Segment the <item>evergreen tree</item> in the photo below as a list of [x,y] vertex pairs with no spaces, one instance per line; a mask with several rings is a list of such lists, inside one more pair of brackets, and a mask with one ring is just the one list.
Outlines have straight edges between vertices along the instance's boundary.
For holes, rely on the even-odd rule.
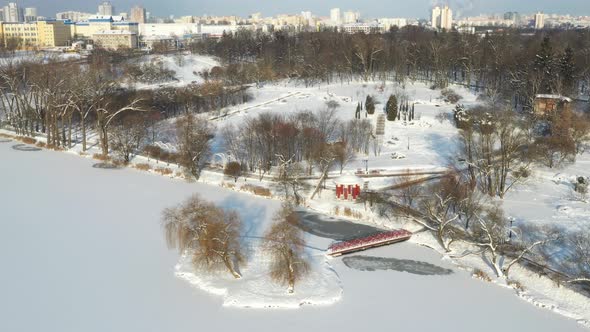
[[560,79],[561,81],[562,93],[567,96],[571,96],[574,94],[575,84],[575,73],[576,71],[574,63],[574,56],[573,49],[568,46],[565,50],[560,59],[559,63]]
[[387,120],[390,121],[395,121],[398,115],[397,99],[395,95],[390,95],[390,96],[387,102],[386,107]]
[[370,95],[367,95],[367,97],[365,103],[365,107],[367,111],[367,113],[372,115],[375,111],[375,107],[373,99]]
[[541,78],[542,83],[540,89],[539,93],[552,93],[554,85],[554,57],[553,50],[549,36],[545,36],[540,46],[540,49],[536,56],[534,63],[534,68]]

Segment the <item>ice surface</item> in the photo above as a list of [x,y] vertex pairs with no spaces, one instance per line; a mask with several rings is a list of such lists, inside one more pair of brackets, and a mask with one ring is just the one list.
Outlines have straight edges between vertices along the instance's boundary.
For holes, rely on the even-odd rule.
[[[377,330],[437,331],[584,331],[583,327],[574,321],[528,304],[514,295],[514,291],[476,280],[444,261],[434,251],[409,243],[373,250],[362,255],[414,260],[455,270],[453,274],[444,276],[423,276],[393,271],[366,272],[350,269],[339,259],[330,260],[343,288],[343,300],[331,306],[307,307],[296,310],[237,309],[224,307],[222,298],[196,289],[174,274],[179,254],[166,249],[159,222],[161,209],[175,204],[194,193],[199,193],[223,206],[238,208],[244,220],[250,220],[252,233],[258,233],[265,228],[279,203],[200,184],[191,184],[129,169],[111,170],[93,168],[91,160],[64,153],[48,151],[28,152],[13,150],[10,143],[0,144],[0,260],[3,266],[0,276],[0,331],[194,331],[206,329],[221,331],[354,331]],[[330,240],[309,236],[310,246],[326,248]]]

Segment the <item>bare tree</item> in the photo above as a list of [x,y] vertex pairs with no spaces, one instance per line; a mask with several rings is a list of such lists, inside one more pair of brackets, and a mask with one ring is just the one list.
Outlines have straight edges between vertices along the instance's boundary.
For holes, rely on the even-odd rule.
[[285,199],[288,200],[292,199],[296,205],[301,205],[302,198],[299,192],[304,184],[301,178],[304,174],[305,171],[299,162],[293,162],[293,158],[287,159],[282,155],[277,155],[278,163],[278,172],[275,179],[280,185],[285,195]]
[[411,208],[415,205],[416,201],[422,193],[422,181],[425,179],[421,179],[413,174],[410,170],[406,170],[401,176],[395,178],[394,183],[394,188],[397,192],[397,196],[401,203]]
[[586,231],[582,231],[572,236],[569,240],[571,246],[571,250],[565,261],[566,267],[569,273],[573,274],[575,277],[567,281],[570,283],[590,283],[590,232]]
[[504,215],[503,211],[498,206],[494,206],[481,216],[477,216],[477,222],[471,235],[475,242],[471,243],[481,248],[481,252],[483,256],[490,264],[498,277],[507,278],[509,270],[537,247],[545,244],[556,239],[555,235],[548,234],[542,239],[527,243],[521,236],[520,241],[511,239],[510,234],[518,233],[518,229],[512,229]]
[[341,175],[343,172],[343,170],[349,162],[350,163],[354,158],[354,153],[346,142],[339,142],[333,144],[332,149],[334,153],[334,159],[339,168]]
[[296,282],[300,280],[308,271],[309,265],[304,256],[304,252],[305,242],[303,232],[296,226],[299,221],[299,217],[289,205],[284,205],[280,211],[274,216],[274,223],[265,235],[264,248],[265,252],[270,256],[271,272],[272,279],[280,283],[287,284],[289,293],[293,293]]
[[176,121],[176,126],[177,146],[179,153],[181,165],[187,169],[198,181],[201,170],[206,160],[210,153],[210,141],[213,136],[212,128],[206,118],[202,117],[197,117],[189,113],[185,116],[180,118]]
[[138,116],[129,116],[124,118],[113,126],[111,129],[111,133],[112,149],[125,163],[129,163],[133,155],[140,151],[141,146],[147,134],[146,126],[144,117]]
[[218,270],[224,267],[236,278],[242,277],[235,266],[244,261],[240,240],[241,220],[235,211],[226,211],[208,202],[202,200],[199,196],[195,195],[176,207],[166,209],[163,214],[163,225],[168,246],[172,249],[178,249],[180,253],[190,254],[195,268],[211,271]]

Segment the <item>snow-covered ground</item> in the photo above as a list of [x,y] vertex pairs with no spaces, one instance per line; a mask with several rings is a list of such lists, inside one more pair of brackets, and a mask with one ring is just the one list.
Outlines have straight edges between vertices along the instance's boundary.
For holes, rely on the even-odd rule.
[[176,80],[169,82],[153,84],[137,83],[134,86],[139,89],[147,89],[165,86],[179,87],[194,83],[201,83],[204,81],[200,73],[206,70],[209,70],[215,66],[219,66],[219,62],[214,57],[186,53],[171,56],[161,55],[147,55],[142,57],[138,60],[133,60],[139,64],[146,63],[153,63],[160,64],[166,69],[174,71]]
[[[0,143],[0,258],[3,264],[0,282],[0,331],[171,331],[213,328],[218,330],[297,331],[305,330],[342,331],[405,329],[415,331],[496,331],[500,329],[514,331],[582,331],[583,327],[572,320],[529,305],[514,295],[514,291],[476,280],[444,260],[431,250],[408,243],[366,252],[362,255],[416,261],[452,270],[452,274],[424,275],[388,270],[366,271],[348,268],[340,258],[328,260],[338,278],[333,279],[343,290],[341,301],[331,306],[306,306],[299,310],[260,310],[222,307],[228,300],[197,289],[175,275],[179,254],[166,248],[159,221],[162,209],[175,204],[197,192],[224,207],[237,208],[246,224],[262,232],[278,207],[278,202],[253,197],[198,183],[191,184],[128,169],[108,170],[93,168],[91,160],[64,153],[48,151],[26,152],[12,149],[13,142]],[[308,235],[309,247],[326,248],[331,240]],[[311,279],[298,287],[317,287]],[[262,291],[267,285],[261,283],[254,290]]]
[[12,63],[24,61],[37,61],[46,62],[51,60],[60,61],[73,60],[77,60],[81,58],[81,55],[77,53],[65,53],[59,50],[53,51],[17,51],[13,54],[10,54],[4,57],[0,57],[0,66],[4,66]]

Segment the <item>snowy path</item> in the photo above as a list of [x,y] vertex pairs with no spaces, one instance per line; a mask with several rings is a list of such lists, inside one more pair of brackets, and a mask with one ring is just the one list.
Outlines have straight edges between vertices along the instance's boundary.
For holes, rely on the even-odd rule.
[[[305,307],[299,310],[256,310],[222,308],[220,298],[194,289],[173,274],[179,254],[167,250],[161,232],[159,221],[162,209],[198,192],[224,206],[238,208],[244,219],[252,221],[254,227],[262,227],[278,207],[278,202],[256,198],[201,184],[190,184],[128,169],[108,170],[92,168],[93,161],[64,153],[48,151],[26,152],[13,150],[10,143],[0,144],[0,259],[3,265],[0,275],[0,331],[159,331],[192,331],[210,329],[221,331],[339,331],[390,330],[395,323],[396,330],[419,331],[472,331],[476,326],[478,331],[586,331],[575,322],[530,305],[515,296],[513,291],[472,279],[468,274],[453,267],[431,250],[408,243],[363,253],[371,256],[415,260],[454,270],[452,275],[424,276],[389,270],[371,272],[349,269],[338,258],[331,261],[341,280],[344,291],[343,301],[329,307]],[[324,249],[330,240],[310,236],[310,245]]]

